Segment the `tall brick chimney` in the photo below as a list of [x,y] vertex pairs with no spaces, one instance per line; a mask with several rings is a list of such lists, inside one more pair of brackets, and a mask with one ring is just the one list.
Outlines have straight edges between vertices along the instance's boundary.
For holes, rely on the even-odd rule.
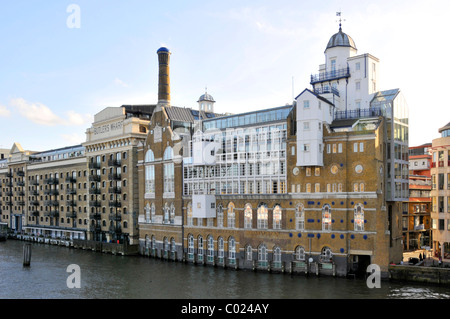
[[165,104],[165,106],[170,106],[170,74],[169,70],[170,56],[170,50],[165,47],[161,47],[157,52],[158,56],[159,66],[159,72],[158,95],[158,104]]

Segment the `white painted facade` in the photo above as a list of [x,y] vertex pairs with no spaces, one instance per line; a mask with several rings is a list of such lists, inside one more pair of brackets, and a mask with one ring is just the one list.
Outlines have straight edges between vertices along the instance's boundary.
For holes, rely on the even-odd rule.
[[323,153],[324,149],[323,134],[323,124],[330,124],[334,120],[335,112],[342,112],[343,116],[350,114],[356,114],[361,110],[370,108],[370,103],[379,87],[379,59],[369,54],[357,55],[357,50],[352,39],[341,30],[331,37],[325,53],[325,63],[319,66],[319,74],[311,76],[312,90],[305,90],[296,97],[297,113],[297,166],[323,166]]

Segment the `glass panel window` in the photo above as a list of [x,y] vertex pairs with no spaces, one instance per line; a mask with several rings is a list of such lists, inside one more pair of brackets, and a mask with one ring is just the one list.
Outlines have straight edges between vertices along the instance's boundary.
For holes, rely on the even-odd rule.
[[281,229],[281,225],[282,215],[281,207],[278,205],[276,205],[273,210],[273,229]]
[[267,206],[263,205],[260,205],[257,211],[257,223],[258,229],[267,229],[268,225],[268,211]]

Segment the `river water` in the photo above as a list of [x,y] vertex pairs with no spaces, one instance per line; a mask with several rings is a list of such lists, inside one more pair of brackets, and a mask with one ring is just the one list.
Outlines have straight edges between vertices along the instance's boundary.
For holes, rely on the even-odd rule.
[[[358,299],[450,299],[450,288],[406,283],[395,283],[381,280],[381,288],[368,288],[365,279],[353,279],[282,274],[272,274],[239,270],[225,270],[219,267],[201,266],[167,261],[139,256],[120,256],[56,246],[32,243],[31,267],[23,267],[23,247],[25,242],[10,240],[0,243],[0,299],[254,299]],[[79,266],[79,278],[80,288],[68,288],[67,280],[73,273],[66,268],[74,263]]]

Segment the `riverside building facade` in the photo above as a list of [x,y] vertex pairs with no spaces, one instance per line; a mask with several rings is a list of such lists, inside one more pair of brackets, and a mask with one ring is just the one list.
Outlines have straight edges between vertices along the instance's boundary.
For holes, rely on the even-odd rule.
[[[325,63],[319,67],[320,73],[311,77],[312,89],[306,89],[289,105],[245,113],[220,116],[214,112],[214,99],[209,95],[210,109],[203,107],[199,98],[199,110],[183,109],[188,114],[197,114],[196,118],[184,117],[183,129],[176,133],[174,127],[182,112],[161,96],[152,118],[146,143],[142,145],[139,160],[141,181],[139,220],[141,252],[145,255],[164,257],[196,263],[228,267],[277,271],[311,271],[342,275],[365,270],[369,264],[376,263],[385,274],[388,264],[402,260],[401,213],[409,197],[408,178],[408,107],[399,89],[380,91],[378,78],[379,60],[368,54],[358,55],[354,41],[340,29],[330,40],[325,51]],[[169,88],[168,67],[161,69],[161,54],[167,63],[171,53],[163,47],[157,52],[160,59],[160,90]],[[172,179],[176,182],[171,190]]]
[[431,173],[431,179],[432,187],[431,191],[432,205],[431,215],[432,223],[433,253],[437,257],[448,260],[450,259],[450,220],[449,216],[450,208],[450,123],[438,129],[441,137],[433,140],[431,150],[432,154]]
[[158,100],[156,104],[107,108],[95,115],[94,123],[86,132],[86,142],[70,148],[74,155],[65,157],[65,149],[39,153],[23,151],[15,144],[7,160],[0,161],[0,179],[2,183],[2,221],[7,221],[12,229],[37,233],[44,232],[99,243],[109,242],[137,246],[141,255],[227,267],[276,271],[309,272],[343,275],[365,271],[369,264],[378,264],[385,274],[389,263],[402,260],[401,212],[408,197],[408,116],[406,103],[399,89],[379,91],[379,59],[369,54],[358,55],[354,40],[340,29],[330,39],[325,50],[325,63],[319,66],[319,74],[311,76],[311,88],[304,89],[291,104],[240,114],[222,114],[215,112],[215,99],[206,92],[197,100],[198,108],[188,108],[171,105],[170,76],[170,51],[163,47],[157,51],[159,71]]

